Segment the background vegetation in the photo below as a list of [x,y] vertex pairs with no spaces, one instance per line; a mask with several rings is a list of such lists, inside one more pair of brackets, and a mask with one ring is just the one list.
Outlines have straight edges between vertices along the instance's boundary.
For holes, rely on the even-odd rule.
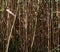
[[60,52],[60,40],[59,42],[60,38],[60,0],[0,0],[0,52]]

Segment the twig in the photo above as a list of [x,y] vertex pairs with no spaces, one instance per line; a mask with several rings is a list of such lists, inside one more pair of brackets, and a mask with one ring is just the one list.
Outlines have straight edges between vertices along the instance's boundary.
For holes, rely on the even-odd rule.
[[33,39],[31,45],[31,50],[32,48],[34,43],[35,37],[36,30],[37,20],[37,16],[35,22],[34,32]]
[[17,8],[16,15],[15,15],[13,23],[11,29],[8,39],[6,47],[6,51],[4,52],[8,52],[9,45],[12,33],[13,28],[15,23],[17,13],[18,9],[18,6]]
[[15,17],[15,14],[8,9],[6,9],[7,12]]

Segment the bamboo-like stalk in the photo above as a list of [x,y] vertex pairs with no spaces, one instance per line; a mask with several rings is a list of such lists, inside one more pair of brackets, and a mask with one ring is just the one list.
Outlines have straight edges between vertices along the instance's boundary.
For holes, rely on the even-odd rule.
[[7,13],[7,20],[6,29],[7,27],[6,34],[6,35],[8,39],[9,31],[9,21],[10,15],[11,14]]
[[11,31],[9,35],[6,47],[6,51],[4,52],[8,52],[9,45],[12,32],[15,22],[16,18],[16,16],[15,16],[12,27],[11,26]]
[[[35,13],[36,17],[35,18],[35,24],[34,28],[33,37],[31,45],[31,50],[33,46],[35,40],[36,32],[37,20],[37,13],[39,9],[39,6],[37,6],[37,11]],[[39,0],[38,0],[38,4],[39,4]]]
[[15,23],[16,17],[18,11],[18,7],[20,6],[17,6],[16,14],[15,14],[13,22],[10,33],[8,37],[8,40],[6,46],[6,51],[4,52],[8,52],[9,45],[11,38],[13,28]]
[[[49,0],[49,6],[50,12],[48,14],[47,19],[48,31],[48,52],[51,52],[51,39],[52,37],[51,36],[52,34],[51,29],[52,31],[51,27],[52,29],[52,25],[53,13],[52,1],[53,0]],[[50,17],[49,15],[50,13]]]
[[50,30],[49,25],[50,25],[49,22],[49,15],[47,16],[47,20],[48,30],[48,52],[50,52],[50,47],[49,49],[50,45],[49,44],[50,44],[49,37],[50,39],[50,35],[49,30]]
[[35,25],[34,30],[33,37],[31,45],[31,49],[32,49],[34,42],[36,34],[35,35],[36,31],[36,27],[37,23],[37,18],[36,16]]
[[7,30],[6,33],[8,37],[9,31],[9,14],[8,12],[7,21]]
[[[54,0],[56,1],[56,14],[58,20],[58,12],[59,14],[58,9],[58,0]],[[57,34],[58,36],[58,46],[59,44],[59,34]],[[57,51],[59,52],[59,50]],[[57,21],[57,23],[58,23],[58,22]],[[59,33],[59,30],[58,31]]]
[[50,45],[51,51],[49,52],[52,52],[52,46],[53,48],[52,44],[52,40],[53,32],[52,33],[53,29],[52,30],[53,26],[53,2],[54,1],[50,0],[51,1],[50,4],[50,11],[51,23],[50,21],[51,29],[50,40]]
[[[28,48],[27,41],[27,0],[23,1],[25,2],[24,9],[23,8],[25,16],[24,20],[25,24],[24,27],[26,31],[26,40],[25,44],[26,42],[25,47],[25,52],[28,52]],[[26,6],[26,10],[25,8]]]

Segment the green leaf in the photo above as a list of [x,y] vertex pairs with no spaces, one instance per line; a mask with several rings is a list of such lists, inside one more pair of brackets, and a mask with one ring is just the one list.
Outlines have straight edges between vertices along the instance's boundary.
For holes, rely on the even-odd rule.
[[0,12],[3,12],[5,10],[2,8],[0,8]]

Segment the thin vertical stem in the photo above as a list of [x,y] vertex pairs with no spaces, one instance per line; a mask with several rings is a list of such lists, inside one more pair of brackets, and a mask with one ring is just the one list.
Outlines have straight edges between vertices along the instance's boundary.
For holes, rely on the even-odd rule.
[[24,8],[25,17],[24,22],[25,20],[25,24],[26,36],[26,46],[25,44],[26,49],[25,52],[28,52],[28,48],[27,41],[27,0],[25,0],[25,5],[26,9]]
[[13,28],[15,23],[16,17],[18,10],[19,5],[18,7],[17,5],[16,16],[15,14],[13,22],[10,33],[8,37],[8,40],[6,46],[6,51],[4,52],[8,52],[9,45],[11,38]]
[[[37,11],[35,13],[36,17],[35,15],[35,23],[34,28],[33,37],[31,45],[31,49],[32,49],[35,39],[36,33],[37,21],[37,13],[39,9],[39,6],[37,6]],[[38,0],[38,4],[39,4],[39,0]]]
[[52,33],[51,29],[52,31],[52,23],[53,15],[53,11],[52,0],[49,0],[49,13],[47,17],[47,21],[48,27],[48,52],[51,52],[51,47],[52,49],[51,44],[51,40],[52,36],[51,38]]
[[[54,0],[56,1],[56,12],[57,20],[58,18],[58,0]],[[58,46],[59,44],[59,34],[57,34],[58,36]],[[57,21],[58,24],[58,20]],[[57,51],[59,52],[59,50]],[[58,30],[59,32],[59,29]]]

